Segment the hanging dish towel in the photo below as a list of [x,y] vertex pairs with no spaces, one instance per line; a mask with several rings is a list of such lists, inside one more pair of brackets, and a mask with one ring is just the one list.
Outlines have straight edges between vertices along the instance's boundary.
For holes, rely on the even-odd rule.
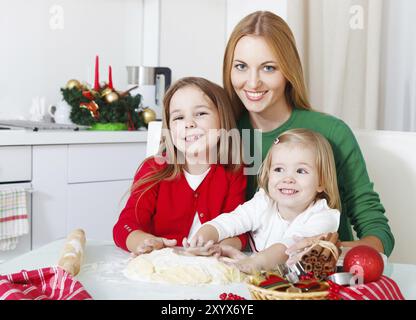
[[26,189],[22,188],[12,188],[10,189],[0,190],[0,251],[14,250],[16,247],[21,236],[29,232],[29,226],[27,210]]
[[80,282],[75,280],[72,276],[60,267],[52,267],[35,270],[27,271],[24,270],[18,273],[8,275],[0,276],[0,300],[92,300],[92,298]]

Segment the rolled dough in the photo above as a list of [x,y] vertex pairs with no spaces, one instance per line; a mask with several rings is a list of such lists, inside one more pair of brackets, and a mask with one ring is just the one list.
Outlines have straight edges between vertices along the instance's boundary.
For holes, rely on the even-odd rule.
[[131,280],[147,281],[163,283],[191,285],[214,284],[226,284],[243,281],[244,275],[236,268],[225,264],[219,261],[214,257],[185,256],[174,253],[172,248],[165,248],[160,250],[156,250],[148,254],[141,255],[131,260],[124,271],[124,275]]

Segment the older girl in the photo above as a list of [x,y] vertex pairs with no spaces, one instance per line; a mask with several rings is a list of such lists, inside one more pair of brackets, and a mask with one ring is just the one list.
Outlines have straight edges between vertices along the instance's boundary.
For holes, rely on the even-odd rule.
[[[130,196],[113,230],[113,235],[116,245],[135,254],[148,253],[155,249],[174,246],[197,230],[199,226],[224,212],[229,212],[245,201],[246,178],[243,174],[240,158],[241,154],[238,130],[232,130],[235,126],[234,116],[228,111],[230,107],[228,97],[220,86],[202,78],[189,77],[177,81],[168,91],[164,99],[164,116],[163,120],[164,138],[159,155],[145,160],[136,173]],[[237,238],[229,239],[224,242],[239,249],[246,244],[246,235]]]

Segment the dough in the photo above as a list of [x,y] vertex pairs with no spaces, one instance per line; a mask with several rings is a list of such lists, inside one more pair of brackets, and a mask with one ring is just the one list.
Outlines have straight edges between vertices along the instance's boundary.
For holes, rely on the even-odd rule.
[[148,254],[141,255],[131,260],[124,271],[124,275],[128,278],[133,280],[157,282],[162,283],[190,285],[213,284],[226,284],[234,282],[242,282],[244,276],[237,268],[226,265],[219,261],[214,257],[185,256],[174,253],[172,248],[165,248],[160,250],[156,250]]
[[144,276],[148,276],[154,273],[154,267],[152,263],[146,259],[142,258],[138,260],[139,257],[134,259],[128,264],[126,272],[130,273],[130,274],[134,275],[135,272],[139,272],[140,274]]

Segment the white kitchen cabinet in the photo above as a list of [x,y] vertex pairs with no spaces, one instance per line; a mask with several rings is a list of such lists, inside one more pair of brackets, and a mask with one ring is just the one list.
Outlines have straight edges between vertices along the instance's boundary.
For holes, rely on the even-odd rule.
[[32,223],[32,247],[35,249],[53,240],[61,238],[66,236],[66,221],[68,213],[67,190],[67,155],[68,145],[55,145],[51,146],[47,145],[43,146],[33,146],[33,176],[32,185],[34,191],[32,197],[32,208],[33,212]]
[[78,183],[98,181],[107,181],[132,179],[134,172],[131,170],[138,167],[138,159],[142,159],[146,152],[144,143],[140,144],[130,143],[119,143],[121,144],[71,145],[68,146],[68,183]]
[[0,146],[0,190],[5,190],[17,188],[22,188],[27,190],[26,197],[26,203],[29,222],[29,233],[21,236],[15,250],[0,251],[0,263],[15,257],[19,255],[31,251],[31,230],[30,226],[31,222],[31,186],[30,181],[32,177],[32,150],[30,146]]
[[128,191],[133,180],[125,180],[121,181],[112,181],[88,183],[70,184],[68,188],[68,215],[66,224],[69,231],[78,228],[82,228],[86,233],[88,238],[95,239],[112,240],[112,233],[113,227],[117,220],[120,213],[124,206],[128,196]]
[[145,157],[145,143],[104,143],[106,144],[58,145],[52,145],[33,146],[33,178],[32,183],[34,191],[33,196],[32,248],[37,248],[54,240],[64,237],[73,229],[81,228],[85,230],[87,238],[112,241],[112,228],[123,206],[120,198],[127,192],[138,166]]
[[31,159],[31,146],[0,146],[0,183],[22,181],[31,181],[31,168],[32,164]]
[[130,132],[126,131],[113,132],[109,131],[84,131],[80,132],[68,131],[46,131],[32,132],[25,130],[3,130],[0,134],[0,188],[23,186],[32,192],[27,194],[31,228],[29,234],[23,237],[15,250],[5,253],[0,253],[0,262],[13,258],[32,249],[38,248],[52,241],[66,237],[68,233],[77,228],[83,228],[88,239],[112,241],[112,229],[128,197],[128,191],[135,173],[146,154],[147,131]]

